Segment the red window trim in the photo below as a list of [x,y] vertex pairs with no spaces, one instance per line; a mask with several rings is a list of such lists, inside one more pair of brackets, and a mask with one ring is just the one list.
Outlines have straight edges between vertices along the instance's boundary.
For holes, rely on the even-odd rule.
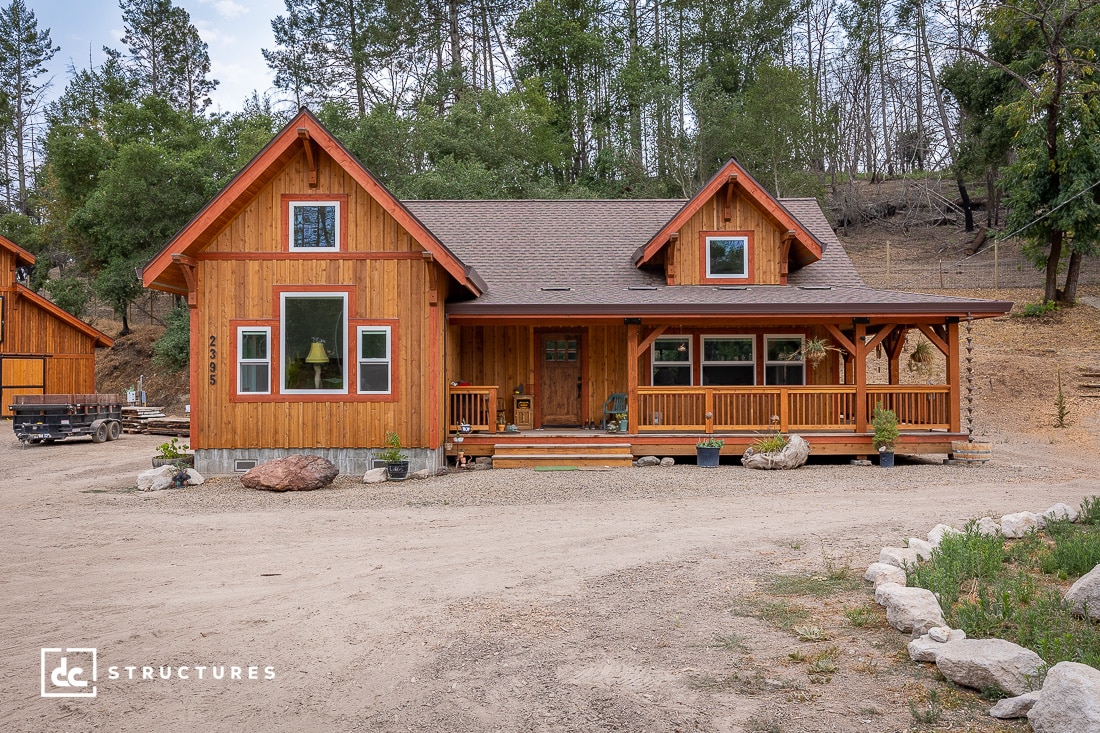
[[[341,254],[347,251],[348,194],[327,193],[289,194],[283,193],[281,197],[281,245],[279,250],[291,256],[315,256],[319,254]],[[338,201],[339,235],[336,253],[331,250],[323,249],[317,252],[290,249],[290,230],[289,209],[291,203],[306,202],[311,201]]]

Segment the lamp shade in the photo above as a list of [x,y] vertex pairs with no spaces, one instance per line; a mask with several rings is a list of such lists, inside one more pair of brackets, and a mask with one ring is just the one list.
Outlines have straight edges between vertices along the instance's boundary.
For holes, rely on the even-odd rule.
[[323,342],[319,341],[313,341],[311,345],[310,351],[305,360],[308,364],[324,364],[329,362],[329,358],[325,351]]

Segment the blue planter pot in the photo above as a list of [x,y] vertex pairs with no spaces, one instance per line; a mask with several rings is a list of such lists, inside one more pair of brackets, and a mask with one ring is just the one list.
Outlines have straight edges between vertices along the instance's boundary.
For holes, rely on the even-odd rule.
[[704,468],[713,468],[719,466],[720,452],[721,448],[717,447],[707,447],[697,446],[697,466]]
[[881,467],[886,468],[893,468],[895,464],[894,461],[894,453],[890,451],[884,451],[879,453],[880,460],[879,462]]

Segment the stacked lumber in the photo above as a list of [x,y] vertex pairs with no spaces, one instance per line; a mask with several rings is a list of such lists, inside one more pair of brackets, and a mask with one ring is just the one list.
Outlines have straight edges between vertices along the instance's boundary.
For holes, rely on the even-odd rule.
[[144,421],[144,432],[150,434],[180,437],[189,437],[190,425],[190,419],[177,417],[158,417],[154,418],[150,418]]
[[126,406],[122,406],[122,418],[123,430],[128,433],[138,434],[147,432],[147,422],[151,420],[167,418],[161,407]]

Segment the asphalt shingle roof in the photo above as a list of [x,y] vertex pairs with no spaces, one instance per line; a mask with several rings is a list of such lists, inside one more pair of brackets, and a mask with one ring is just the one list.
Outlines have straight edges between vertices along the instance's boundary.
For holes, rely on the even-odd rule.
[[990,313],[1003,305],[988,301],[875,289],[865,286],[815,199],[780,199],[784,207],[823,244],[823,259],[789,273],[788,285],[713,286],[666,286],[663,274],[634,266],[632,254],[666,224],[687,202],[679,199],[631,200],[418,200],[402,202],[454,254],[483,278],[489,289],[478,299],[448,305],[448,311],[456,314],[499,313],[527,314],[543,312],[629,314],[663,313],[758,314],[840,312],[852,314],[913,311],[956,314],[972,311]]

